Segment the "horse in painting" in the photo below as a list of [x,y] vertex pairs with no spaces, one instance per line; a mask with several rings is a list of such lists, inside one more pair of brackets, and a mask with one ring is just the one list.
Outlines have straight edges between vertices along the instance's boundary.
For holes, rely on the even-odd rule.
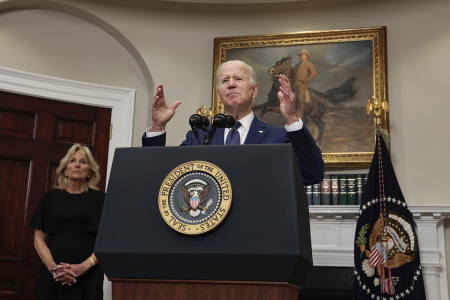
[[[325,131],[325,122],[323,121],[323,117],[326,111],[329,101],[330,103],[352,99],[356,92],[353,86],[354,82],[356,79],[352,77],[339,87],[331,89],[323,93],[309,88],[310,98],[311,101],[305,103],[305,110],[303,120],[305,124],[310,120],[316,124],[319,133],[316,142],[320,145],[322,141],[323,134]],[[260,110],[259,117],[262,118],[267,111],[279,107],[279,102],[278,98],[279,84],[278,80],[280,74],[284,74],[289,80],[294,90],[293,81],[295,77],[295,71],[292,65],[292,57],[286,56],[277,61],[268,71],[272,81],[272,87],[268,94],[268,101],[252,108],[255,113]],[[299,103],[296,100],[296,110]]]

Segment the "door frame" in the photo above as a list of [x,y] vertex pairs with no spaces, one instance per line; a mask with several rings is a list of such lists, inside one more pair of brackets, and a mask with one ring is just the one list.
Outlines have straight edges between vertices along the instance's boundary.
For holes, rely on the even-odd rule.
[[131,147],[134,115],[135,89],[102,85],[58,78],[1,67],[0,68],[0,90],[21,94],[40,97],[54,100],[107,108],[111,108],[111,124],[113,124],[112,137],[109,142],[106,184],[107,185],[114,154],[114,150],[119,147]]

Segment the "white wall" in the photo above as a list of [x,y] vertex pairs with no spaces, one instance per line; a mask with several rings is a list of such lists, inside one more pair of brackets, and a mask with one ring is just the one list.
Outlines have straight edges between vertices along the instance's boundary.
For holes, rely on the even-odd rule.
[[[388,89],[390,105],[391,156],[400,185],[408,203],[446,205],[450,204],[448,191],[450,162],[447,155],[450,140],[447,128],[450,105],[447,86],[450,78],[450,2],[445,0],[401,0],[393,1],[321,0],[279,4],[241,5],[178,4],[154,1],[148,4],[137,1],[109,1],[28,1],[17,0],[13,1],[0,1],[0,66],[57,77],[136,89],[136,99],[133,135],[133,146],[140,146],[140,138],[145,127],[151,124],[148,109],[156,85],[161,82],[165,84],[165,90],[168,101],[182,100],[182,104],[168,128],[168,145],[178,145],[184,136],[187,118],[203,104],[210,108],[212,91],[213,37],[270,34],[380,26],[387,26]],[[118,40],[118,35],[104,30],[102,20],[114,28],[136,49],[143,59],[140,63]],[[98,22],[87,22],[85,12],[96,17]],[[148,67],[151,77],[142,73]],[[20,8],[19,4],[25,4],[25,9]],[[447,242],[450,235],[446,230]],[[30,9],[37,6],[44,9]]]

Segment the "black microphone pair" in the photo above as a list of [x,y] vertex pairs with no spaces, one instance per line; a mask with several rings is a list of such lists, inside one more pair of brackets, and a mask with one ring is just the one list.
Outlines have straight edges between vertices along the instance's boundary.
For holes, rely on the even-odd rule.
[[214,117],[212,126],[210,130],[208,130],[210,123],[209,119],[207,117],[201,116],[198,114],[193,114],[189,119],[189,123],[191,127],[193,132],[199,143],[201,145],[199,138],[198,128],[203,129],[206,133],[204,141],[204,145],[209,145],[215,133],[217,128],[230,128],[234,126],[236,122],[235,118],[231,116],[223,114],[218,114]]

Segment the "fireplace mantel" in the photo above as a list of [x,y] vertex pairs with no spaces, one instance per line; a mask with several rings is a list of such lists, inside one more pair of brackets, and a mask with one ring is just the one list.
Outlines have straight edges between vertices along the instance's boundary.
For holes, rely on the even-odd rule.
[[[356,223],[359,213],[359,206],[309,206],[311,230],[311,235],[313,258],[313,262],[314,266],[340,267],[354,267],[354,240],[356,227]],[[444,300],[449,299],[447,275],[444,228],[444,219],[450,218],[450,206],[408,206],[417,225],[417,231],[420,253],[420,258],[423,269],[425,286],[427,299],[440,300]]]

